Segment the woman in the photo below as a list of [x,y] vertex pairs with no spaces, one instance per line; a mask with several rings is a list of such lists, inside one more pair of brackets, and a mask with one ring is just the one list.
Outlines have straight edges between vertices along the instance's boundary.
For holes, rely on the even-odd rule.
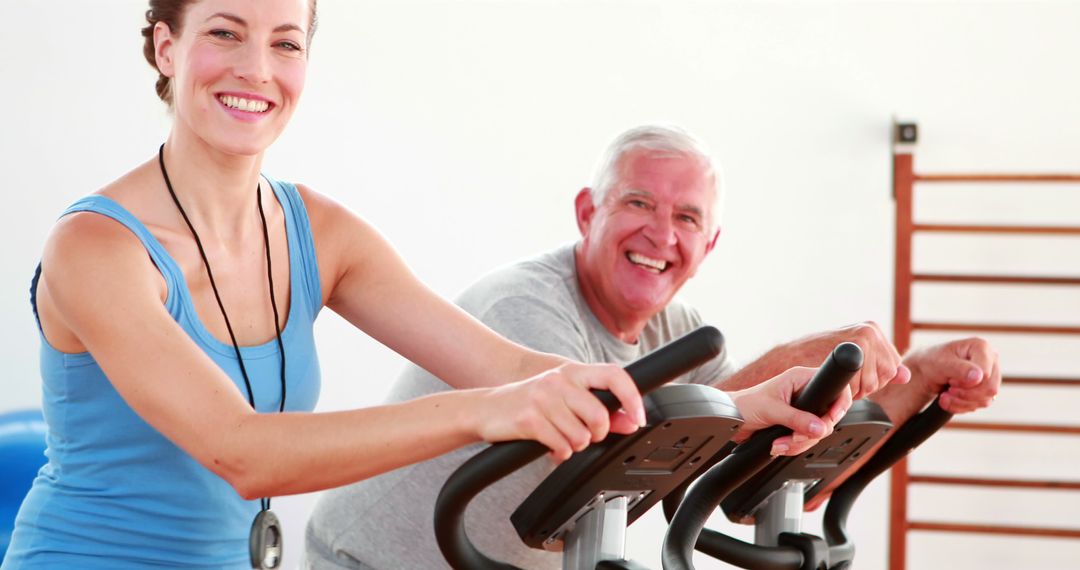
[[[144,31],[147,60],[161,73],[156,89],[175,114],[173,129],[156,156],[67,210],[49,237],[32,290],[42,337],[42,367],[50,459],[21,508],[4,568],[110,568],[170,565],[197,568],[247,568],[249,530],[265,522],[268,497],[332,488],[440,454],[470,442],[536,438],[559,460],[612,432],[629,433],[645,422],[640,395],[619,367],[570,363],[507,342],[421,285],[381,235],[356,215],[305,186],[276,181],[260,174],[264,152],[284,129],[302,92],[315,16],[314,0],[152,0]],[[312,414],[320,383],[311,322],[325,305],[376,339],[453,384],[475,387],[394,405],[334,413]],[[773,390],[747,400],[751,417],[791,396]],[[617,395],[624,410],[610,417],[587,389],[609,389]],[[787,387],[805,383],[806,371],[784,381]]]

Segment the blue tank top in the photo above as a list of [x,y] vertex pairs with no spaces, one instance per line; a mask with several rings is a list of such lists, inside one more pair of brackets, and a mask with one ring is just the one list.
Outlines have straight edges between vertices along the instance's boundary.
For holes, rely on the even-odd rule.
[[[108,569],[171,566],[189,568],[248,568],[248,534],[260,502],[243,500],[229,484],[207,469],[145,422],[125,403],[89,353],[70,354],[57,351],[42,337],[40,363],[43,382],[43,410],[47,425],[47,464],[41,469],[18,514],[3,569],[58,568]],[[290,306],[282,336],[287,358],[286,411],[311,411],[315,406],[321,381],[313,336],[313,323],[321,307],[321,288],[311,231],[305,207],[294,185],[270,181],[285,216],[290,268]],[[139,238],[168,285],[166,308],[180,326],[232,379],[246,399],[246,392],[233,347],[216,340],[199,320],[182,273],[176,263],[142,223],[114,201],[101,195],[81,199],[63,213],[94,212],[121,222]],[[252,385],[258,412],[277,413],[281,396],[278,347],[275,338],[265,344],[240,348]],[[31,301],[36,314],[34,295],[41,267],[33,281]],[[153,370],[146,370],[145,382],[157,381]]]

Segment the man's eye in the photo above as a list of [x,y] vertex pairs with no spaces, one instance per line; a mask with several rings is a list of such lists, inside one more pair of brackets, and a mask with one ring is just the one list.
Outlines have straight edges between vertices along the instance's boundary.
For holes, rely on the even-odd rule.
[[680,215],[679,220],[684,223],[690,224],[696,226],[698,222],[696,218],[692,216],[688,215]]
[[643,208],[647,207],[647,205],[644,201],[640,200],[629,200],[628,204],[636,208]]

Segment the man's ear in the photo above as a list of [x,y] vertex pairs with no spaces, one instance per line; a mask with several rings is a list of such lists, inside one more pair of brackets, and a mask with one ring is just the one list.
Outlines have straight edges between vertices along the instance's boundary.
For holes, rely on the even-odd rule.
[[155,59],[156,65],[160,73],[167,77],[173,77],[175,73],[174,63],[172,57],[172,51],[174,39],[171,30],[167,24],[159,20],[155,25],[153,32],[155,51]]
[[721,232],[721,228],[718,226],[716,229],[714,234],[709,242],[706,247],[706,255],[713,250],[717,242]]
[[575,199],[575,209],[577,225],[582,236],[585,237],[588,232],[592,217],[596,209],[593,201],[592,190],[585,186],[577,195]]

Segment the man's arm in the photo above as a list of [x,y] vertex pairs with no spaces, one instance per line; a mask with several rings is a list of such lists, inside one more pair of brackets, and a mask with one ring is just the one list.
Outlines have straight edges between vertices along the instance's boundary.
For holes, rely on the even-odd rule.
[[870,321],[833,330],[809,335],[775,347],[731,376],[716,383],[717,387],[727,391],[741,390],[752,387],[794,366],[819,366],[837,345],[843,342],[852,342],[860,346],[864,354],[863,368],[852,381],[851,387],[854,400],[865,397],[888,385],[906,383],[911,376],[910,371],[902,362],[899,354],[876,323]]

